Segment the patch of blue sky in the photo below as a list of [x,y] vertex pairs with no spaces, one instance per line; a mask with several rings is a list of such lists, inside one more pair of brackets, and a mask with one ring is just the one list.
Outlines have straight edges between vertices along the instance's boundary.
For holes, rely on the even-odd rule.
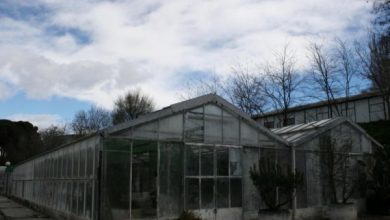
[[63,36],[67,34],[68,34],[74,37],[74,38],[78,44],[87,44],[91,42],[91,38],[89,34],[85,31],[81,30],[82,29],[72,27],[56,26],[52,25],[54,26],[49,26],[45,29],[45,33],[50,36]]
[[74,99],[55,96],[50,99],[46,100],[34,100],[26,98],[25,94],[20,92],[14,97],[0,102],[0,118],[3,118],[13,114],[51,114],[60,115],[62,119],[67,120],[71,120],[76,112],[83,109],[90,109],[91,103],[80,101]]
[[3,17],[8,17],[15,20],[32,21],[41,21],[47,19],[48,15],[50,14],[50,10],[48,8],[41,4],[39,4],[34,1],[25,1],[5,0],[1,0],[0,3],[0,18]]
[[213,72],[211,69],[210,71],[204,70],[192,70],[187,69],[179,71],[175,74],[175,80],[171,80],[170,82],[165,84],[166,89],[181,89],[189,83],[193,82],[194,83],[202,81],[208,82],[206,81],[211,81],[213,76]]

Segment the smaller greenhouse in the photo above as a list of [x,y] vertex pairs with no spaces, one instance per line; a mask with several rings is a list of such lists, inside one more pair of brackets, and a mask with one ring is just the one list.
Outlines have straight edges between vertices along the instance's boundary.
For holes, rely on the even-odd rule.
[[[293,148],[295,152],[295,165],[296,169],[304,174],[304,187],[297,192],[297,206],[298,210],[303,208],[314,207],[323,207],[332,203],[332,196],[340,202],[344,199],[348,199],[348,202],[355,202],[357,210],[359,211],[363,196],[358,189],[358,174],[359,170],[355,169],[357,160],[366,161],[377,147],[383,146],[366,133],[360,126],[346,118],[333,118],[319,121],[315,121],[305,124],[301,124],[284,127],[271,130],[276,134],[280,136],[288,142],[289,146]],[[334,178],[337,180],[339,174],[345,176],[345,180],[340,186],[336,186],[336,195],[332,195],[328,183],[326,172],[329,172],[327,165],[333,166],[340,171],[334,171]],[[327,155],[332,155],[334,159],[332,164],[327,164],[329,159],[326,158]],[[347,166],[347,168],[339,167],[340,165]],[[343,158],[346,163],[340,163]],[[328,151],[333,149],[333,152]]]

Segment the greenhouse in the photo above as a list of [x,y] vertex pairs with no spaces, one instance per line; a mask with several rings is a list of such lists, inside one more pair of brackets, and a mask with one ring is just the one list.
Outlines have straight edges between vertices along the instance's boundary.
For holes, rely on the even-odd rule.
[[193,210],[205,219],[242,219],[246,213],[256,213],[259,207],[260,200],[249,177],[249,168],[258,161],[260,154],[271,153],[289,161],[291,153],[284,140],[258,124],[227,101],[215,95],[210,94],[172,105],[129,122],[124,123],[35,157],[17,166],[12,175],[12,194],[58,216],[67,218],[116,220],[129,219],[167,219],[176,218],[185,210]]
[[[305,188],[298,192],[297,201],[287,204],[286,208],[294,209],[320,205],[321,198],[314,197],[315,201],[309,200],[308,193],[320,193],[309,172],[310,158],[304,153],[306,149],[312,151],[310,143],[317,144],[320,142],[310,142],[333,127],[325,123],[271,131],[258,124],[247,115],[225,100],[218,96],[211,94],[175,104],[128,122],[123,123],[34,157],[16,166],[11,176],[12,196],[28,202],[54,216],[65,219],[121,220],[134,219],[176,219],[184,210],[191,210],[203,219],[225,220],[247,219],[256,217],[258,210],[265,207],[249,176],[249,170],[262,157],[269,158],[277,164],[296,167],[306,174]],[[375,142],[364,134],[365,139],[360,136],[359,152],[370,152],[371,145],[361,145]],[[352,131],[346,135],[354,135]]]
[[[326,177],[327,163],[325,156],[329,155],[329,148],[335,151],[330,153],[335,159],[335,163],[329,164],[336,168],[333,178],[336,179],[336,199],[340,200],[347,199],[347,203],[354,203],[357,212],[364,211],[364,195],[358,190],[359,170],[356,161],[366,161],[377,147],[382,147],[382,145],[365,132],[360,126],[346,118],[337,117],[303,124],[293,125],[271,130],[287,141],[290,147],[294,148],[295,156],[295,166],[298,171],[304,174],[304,186],[297,190],[296,203],[297,212],[296,219],[301,219],[299,214],[306,215],[309,210],[317,209],[317,212],[311,213],[317,218],[324,218],[322,208],[332,203],[332,197]],[[342,163],[343,158],[346,162]]]

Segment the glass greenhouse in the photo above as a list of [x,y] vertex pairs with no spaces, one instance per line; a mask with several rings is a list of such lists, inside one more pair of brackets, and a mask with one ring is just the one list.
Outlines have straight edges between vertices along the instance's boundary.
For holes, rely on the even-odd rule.
[[249,168],[258,161],[260,153],[269,153],[286,161],[290,161],[290,151],[284,140],[258,124],[231,104],[216,95],[207,95],[170,106],[134,120],[107,129],[101,132],[35,157],[17,166],[12,175],[12,194],[39,206],[60,216],[71,216],[75,218],[88,219],[120,220],[125,219],[168,219],[178,217],[183,210],[194,210],[204,218],[221,219],[227,216],[231,219],[242,219],[246,212],[257,212],[260,201],[249,177]]
[[[100,132],[34,157],[16,166],[11,176],[12,182],[11,195],[26,201],[56,216],[73,219],[114,220],[143,219],[175,219],[185,210],[192,210],[204,219],[248,219],[256,215],[260,207],[265,208],[249,176],[249,169],[260,160],[260,155],[283,165],[291,165],[305,173],[305,188],[299,192],[297,200],[286,208],[304,208],[319,203],[310,201],[307,193],[320,193],[312,182],[311,173],[306,167],[312,162],[303,156],[303,150],[313,151],[310,144],[320,135],[316,133],[334,128],[324,126],[316,131],[316,127],[292,127],[272,132],[258,124],[231,104],[218,96],[211,94],[172,105],[134,120],[108,128]],[[303,142],[300,151],[295,152]]]

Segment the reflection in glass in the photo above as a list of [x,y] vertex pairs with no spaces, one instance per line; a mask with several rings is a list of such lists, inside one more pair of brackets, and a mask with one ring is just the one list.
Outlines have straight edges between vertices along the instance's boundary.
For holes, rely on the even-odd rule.
[[186,175],[189,176],[198,176],[199,174],[199,147],[197,146],[188,146],[190,147],[186,147]]
[[183,144],[179,143],[165,143],[161,142],[160,145],[160,149],[159,182],[160,186],[159,195],[159,214],[160,218],[166,219],[175,217],[179,216],[183,209],[183,188],[184,188],[182,180],[183,180]]
[[240,176],[242,175],[241,162],[241,150],[239,149],[235,149],[233,148],[229,150],[230,152],[230,162],[229,160],[230,168],[230,175],[233,176]]
[[229,179],[227,178],[219,178],[215,181],[217,182],[216,189],[216,194],[217,208],[225,208],[229,207]]
[[133,147],[132,164],[132,195],[131,214],[133,219],[156,218],[157,214],[157,189],[156,185],[157,169],[157,142],[138,141],[134,141]]
[[210,176],[214,175],[214,158],[213,153],[214,155],[213,148],[214,147],[204,146],[201,149],[201,176]]
[[229,168],[229,159],[228,148],[217,148],[216,152],[217,160],[217,175],[220,176],[228,176],[229,174],[228,170]]
[[204,178],[202,179],[201,180],[201,207],[202,209],[213,208],[214,206],[214,199],[213,201],[214,195],[214,179],[212,178]]
[[186,184],[185,189],[186,187],[186,193],[185,197],[186,199],[185,208],[188,209],[199,209],[199,180],[196,178],[187,178],[186,180]]
[[231,207],[241,207],[242,201],[242,186],[241,179],[237,178],[234,178],[230,180],[231,194]]

